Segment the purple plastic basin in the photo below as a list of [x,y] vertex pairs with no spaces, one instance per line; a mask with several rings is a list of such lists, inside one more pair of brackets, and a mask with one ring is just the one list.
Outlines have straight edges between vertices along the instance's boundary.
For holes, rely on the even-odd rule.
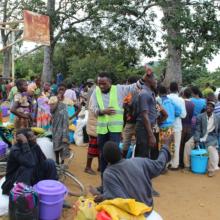
[[45,180],[38,182],[34,187],[34,189],[38,192],[39,196],[40,204],[39,208],[40,212],[39,216],[41,220],[56,220],[60,218],[62,211],[63,204],[64,200],[64,198],[67,192],[67,188],[61,183],[59,181],[51,180]]
[[9,108],[6,106],[1,106],[2,111],[2,115],[3,117],[7,117],[9,114]]
[[0,156],[2,156],[6,154],[7,144],[4,142],[0,140]]

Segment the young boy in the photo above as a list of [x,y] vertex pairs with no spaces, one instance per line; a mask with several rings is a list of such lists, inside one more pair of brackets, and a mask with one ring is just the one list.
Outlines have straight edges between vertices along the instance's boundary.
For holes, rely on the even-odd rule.
[[63,164],[64,163],[64,159],[69,157],[70,154],[69,149],[69,139],[68,141],[69,136],[69,132],[68,125],[69,127],[68,115],[66,105],[59,101],[57,97],[56,96],[52,96],[49,100],[50,109],[52,116],[52,127],[53,143],[54,149],[56,156],[56,163],[60,165],[60,161],[59,158],[61,158],[61,163]]

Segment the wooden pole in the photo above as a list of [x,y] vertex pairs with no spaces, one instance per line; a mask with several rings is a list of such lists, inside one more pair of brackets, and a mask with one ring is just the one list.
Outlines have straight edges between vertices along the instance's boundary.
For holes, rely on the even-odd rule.
[[[3,48],[1,50],[0,48],[0,52],[1,52],[6,49],[13,46],[15,44],[23,40],[23,38],[21,38],[17,40],[10,44],[9,44]],[[13,31],[12,33],[14,33]]]
[[26,52],[23,54],[17,57],[16,56],[14,60],[16,61],[16,60],[21,58],[29,54],[30,53],[31,53],[40,48],[44,46],[45,45],[42,45],[38,46],[35,48],[27,52]]
[[[11,50],[12,56],[12,79],[14,83],[15,80],[15,47],[13,43],[12,46],[12,52]],[[15,32],[12,32],[12,42],[16,41],[15,40]]]
[[12,31],[20,31],[22,29],[17,29],[9,28],[1,26],[0,25],[0,29]]
[[4,22],[0,22],[0,25],[9,25],[13,24],[24,23],[24,21],[23,20],[19,20],[17,21]]

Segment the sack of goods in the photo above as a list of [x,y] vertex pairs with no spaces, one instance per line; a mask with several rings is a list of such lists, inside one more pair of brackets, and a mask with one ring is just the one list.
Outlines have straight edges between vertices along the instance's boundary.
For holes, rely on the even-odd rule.
[[39,218],[39,201],[37,192],[30,186],[28,186],[23,183],[17,183],[10,192],[9,199],[9,219],[12,220],[38,220]]

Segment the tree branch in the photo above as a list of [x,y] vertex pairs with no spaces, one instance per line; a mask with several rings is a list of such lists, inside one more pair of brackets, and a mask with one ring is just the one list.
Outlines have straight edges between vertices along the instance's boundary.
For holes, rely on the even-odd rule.
[[76,25],[77,24],[82,23],[88,20],[93,16],[91,15],[86,16],[85,18],[81,19],[77,19],[76,21],[72,22],[68,25],[70,27],[63,29],[61,27],[61,29],[58,33],[54,38],[54,43],[56,43],[63,34],[71,30],[72,26]]
[[19,4],[15,5],[7,15],[7,18],[9,18],[13,15],[12,14],[15,10],[16,9],[18,8],[20,4],[18,3]]
[[158,5],[157,3],[153,3],[148,5],[147,5],[144,9],[140,16],[139,15],[138,19],[143,16],[145,15],[146,11],[155,6],[159,6]]

